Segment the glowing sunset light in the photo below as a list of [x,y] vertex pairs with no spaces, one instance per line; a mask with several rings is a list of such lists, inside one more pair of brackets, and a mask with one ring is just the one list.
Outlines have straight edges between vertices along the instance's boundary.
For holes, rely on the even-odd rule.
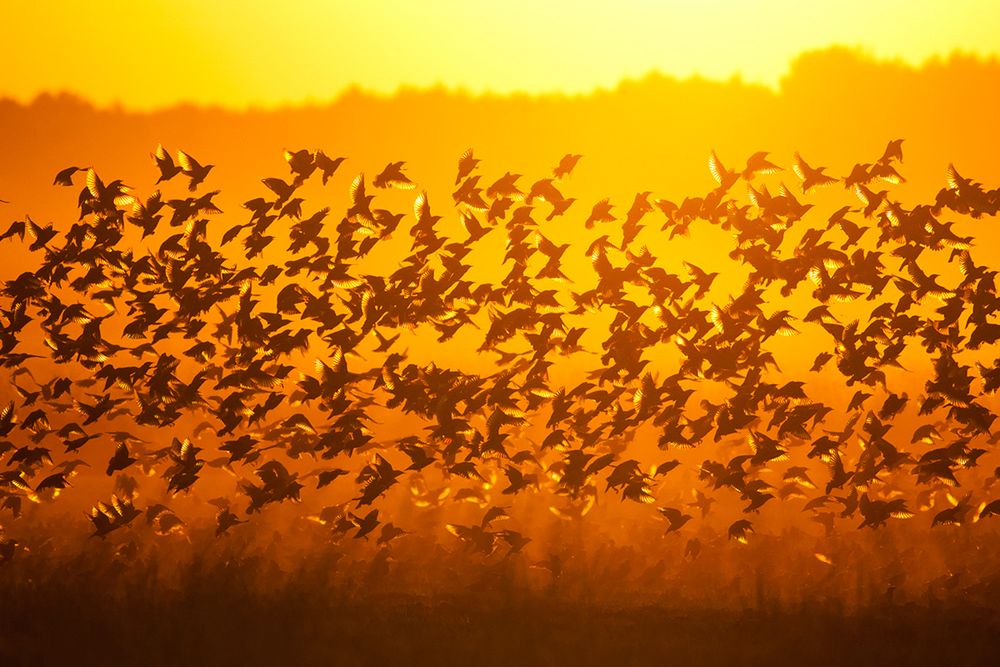
[[789,61],[803,51],[841,44],[880,58],[899,59],[913,65],[958,51],[994,57],[1000,28],[1000,5],[972,0],[950,2],[765,0],[761,2],[625,0],[621,2],[466,2],[442,0],[357,3],[299,0],[277,3],[163,1],[23,2],[6,2],[0,51],[6,70],[0,94],[26,101],[43,91],[70,90],[103,105],[119,102],[130,108],[149,109],[184,102],[231,106],[268,106],[328,100],[354,84],[375,92],[392,93],[402,86],[443,86],[477,92],[584,92],[656,70],[678,77],[702,76],[722,80],[738,75],[745,81],[775,85],[787,71]]
[[0,0],[0,665],[588,665],[647,664],[994,665],[1000,652],[1000,128],[1000,1],[830,0],[368,0]]

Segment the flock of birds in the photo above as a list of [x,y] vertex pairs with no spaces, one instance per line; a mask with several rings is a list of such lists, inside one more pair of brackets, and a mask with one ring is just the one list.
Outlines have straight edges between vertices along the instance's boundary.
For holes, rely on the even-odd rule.
[[[942,215],[996,216],[1000,195],[950,169],[935,202],[906,208],[883,186],[901,182],[902,141],[896,140],[879,157],[838,178],[794,155],[791,163],[801,194],[763,182],[786,171],[761,152],[750,157],[742,170],[727,168],[713,151],[708,163],[718,187],[677,203],[641,191],[623,213],[606,198],[575,219],[563,186],[582,156],[563,157],[550,176],[528,185],[511,171],[486,185],[471,149],[459,159],[453,200],[464,234],[445,233],[425,191],[416,196],[412,216],[379,208],[363,174],[352,180],[346,212],[308,211],[302,189],[310,180],[327,184],[345,161],[316,150],[286,151],[288,176],[262,179],[267,194],[245,202],[248,219],[216,229],[218,191],[201,191],[214,166],[160,147],[152,154],[161,182],[186,179],[187,195],[138,197],[122,180],[105,181],[91,168],[72,166],[56,174],[55,184],[70,187],[83,176],[78,220],[65,231],[27,218],[11,223],[0,242],[25,244],[2,252],[35,263],[0,289],[0,365],[11,372],[0,413],[0,515],[17,519],[30,506],[50,504],[88,467],[114,478],[114,490],[87,513],[101,539],[142,516],[162,534],[185,528],[168,501],[195,488],[208,465],[238,478],[238,493],[214,499],[218,536],[268,507],[331,487],[356,489],[352,501],[327,506],[316,518],[336,535],[390,542],[404,533],[378,504],[403,481],[420,507],[470,499],[486,510],[478,524],[447,524],[451,534],[481,553],[518,552],[530,540],[520,532],[498,527],[515,495],[544,492],[565,501],[555,512],[568,519],[585,513],[601,493],[657,507],[667,533],[683,531],[697,509],[703,518],[724,492],[746,504],[727,536],[745,543],[753,531],[753,515],[772,500],[804,499],[804,509],[831,531],[837,514],[874,529],[947,495],[932,524],[964,524],[1000,514],[1000,501],[987,495],[1000,470],[963,496],[957,490],[997,440],[987,399],[1000,385],[1000,362],[970,364],[965,352],[991,349],[1000,339],[996,271],[973,260],[973,238],[960,236]],[[731,262],[749,275],[742,288],[717,304],[711,300],[717,274],[684,261],[684,274],[669,273],[638,238],[655,215],[661,240],[687,234],[696,220],[732,234]],[[771,349],[778,339],[807,329],[825,338],[810,373],[832,366],[854,394],[845,411],[809,395],[807,378],[785,379]],[[703,460],[689,501],[664,505],[658,495],[680,460],[645,466],[629,447],[644,439],[665,451],[733,441],[737,450],[724,460]],[[448,363],[417,364],[410,360],[399,337],[433,332],[441,342],[473,329],[496,371],[474,375]],[[934,365],[919,395],[891,390],[886,373],[916,346]],[[474,281],[469,255],[485,237],[506,237],[502,280]],[[799,197],[825,186],[845,187],[854,200],[817,223]],[[425,426],[400,439],[380,438],[373,410],[401,412]],[[409,246],[392,270],[365,264],[370,253],[398,233],[409,233]],[[402,162],[392,162],[369,182],[375,190],[415,190]],[[589,256],[592,276],[570,281],[561,262],[568,250]],[[811,291],[811,309],[798,315],[770,306],[802,287]],[[598,229],[589,247],[551,241],[552,229]],[[558,362],[578,371],[579,383],[557,387],[549,374]],[[927,263],[957,263],[963,279],[947,286]],[[866,307],[864,320],[840,321],[837,304],[851,301]],[[670,372],[652,370],[661,345],[679,355]],[[706,381],[725,388],[717,402],[691,399]],[[139,507],[144,486],[163,482],[163,501]],[[13,558],[18,542],[3,538],[0,559]],[[901,433],[908,407],[920,425]],[[583,338],[604,335],[590,350]],[[797,456],[808,464],[780,465]],[[425,482],[434,472],[442,488]]]

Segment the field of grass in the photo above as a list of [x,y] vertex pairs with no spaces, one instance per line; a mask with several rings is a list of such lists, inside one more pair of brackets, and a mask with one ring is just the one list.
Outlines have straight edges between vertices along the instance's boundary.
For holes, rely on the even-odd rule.
[[0,657],[5,665],[279,665],[302,664],[359,665],[664,665],[807,664],[990,665],[1000,653],[1000,615],[997,610],[968,604],[882,605],[847,614],[833,605],[807,604],[792,609],[696,610],[680,612],[659,607],[580,604],[554,598],[536,597],[515,602],[487,601],[472,595],[442,598],[347,598],[299,580],[264,595],[248,591],[237,572],[228,577],[194,575],[179,589],[167,592],[136,588],[110,593],[107,581],[50,579],[0,591]]
[[965,565],[983,572],[965,571],[931,581],[887,574],[892,567],[917,569],[916,561],[934,561],[933,545],[887,557],[899,535],[875,535],[882,546],[856,553],[890,560],[863,578],[864,564],[848,563],[821,575],[812,570],[801,537],[781,543],[764,536],[747,546],[712,545],[713,552],[694,562],[685,561],[673,547],[663,550],[663,562],[649,567],[651,548],[588,548],[585,557],[567,558],[557,577],[529,557],[482,558],[463,550],[440,550],[416,538],[398,544],[391,557],[384,549],[373,555],[361,545],[306,545],[296,554],[286,547],[236,542],[213,548],[208,533],[193,532],[192,540],[165,540],[150,550],[119,536],[116,541],[91,540],[76,550],[59,547],[24,554],[0,567],[0,665],[565,665],[843,665],[990,665],[1000,653],[1000,586],[986,540],[951,541],[950,559],[963,547],[971,551]]

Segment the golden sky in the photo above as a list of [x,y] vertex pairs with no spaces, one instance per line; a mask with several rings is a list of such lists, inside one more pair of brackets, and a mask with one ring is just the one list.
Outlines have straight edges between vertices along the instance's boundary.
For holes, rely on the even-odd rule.
[[329,99],[354,83],[372,91],[393,92],[401,86],[447,85],[475,92],[583,92],[656,70],[683,78],[694,74],[725,79],[737,74],[747,81],[776,85],[797,53],[836,44],[850,46],[880,58],[899,58],[914,64],[958,50],[993,56],[1000,51],[1000,3],[977,0],[922,1],[912,0],[618,0],[613,2],[516,0],[474,2],[469,0],[373,0],[365,3],[330,0],[263,2],[252,0],[46,0],[5,0],[0,28],[0,59],[6,71],[0,78],[0,95],[28,101],[42,91],[69,90],[101,104],[120,102],[131,108],[161,107],[183,101],[231,106],[280,104]]

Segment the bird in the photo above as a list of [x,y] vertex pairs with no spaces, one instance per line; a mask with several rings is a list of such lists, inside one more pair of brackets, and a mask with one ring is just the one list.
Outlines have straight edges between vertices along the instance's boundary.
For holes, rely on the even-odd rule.
[[563,156],[552,172],[554,178],[558,180],[563,180],[572,173],[579,161],[583,156],[579,154],[574,154],[570,153]]
[[119,442],[117,446],[114,454],[108,462],[106,470],[106,474],[110,476],[117,472],[125,469],[137,462],[138,459],[130,455],[130,453],[125,442]]
[[980,510],[977,516],[977,521],[980,521],[986,518],[994,516],[1000,516],[1000,499],[997,499],[985,504]]
[[67,479],[69,473],[65,472],[58,472],[47,476],[38,483],[35,488],[35,492],[38,493],[49,489],[56,490],[64,489],[70,486]]
[[741,519],[732,523],[728,529],[728,539],[737,541],[742,544],[747,544],[749,540],[749,535],[754,532],[751,522],[745,519]]
[[613,206],[607,197],[595,204],[589,216],[585,222],[586,229],[592,229],[596,223],[605,223],[617,220],[612,214]]
[[184,174],[189,178],[188,189],[191,191],[195,191],[199,185],[203,182],[210,172],[214,167],[214,165],[203,165],[192,156],[183,151],[178,150],[177,155],[177,163]]
[[472,174],[481,161],[473,156],[473,148],[469,148],[459,157],[457,172],[454,184],[457,185]]
[[835,183],[837,179],[824,174],[825,168],[822,167],[816,168],[811,167],[796,151],[793,156],[793,169],[795,173],[799,178],[801,182],[801,188],[804,193],[815,187],[819,187]]
[[326,155],[323,151],[317,151],[313,159],[315,167],[320,170],[322,179],[322,184],[326,185],[341,165],[347,158],[343,157],[331,158]]
[[[173,159],[168,151],[164,148],[162,144],[158,144],[155,150],[151,155],[160,173],[156,183],[170,180],[174,177],[185,171],[181,164],[175,164]],[[178,162],[180,162],[180,157],[181,153],[178,153]]]
[[400,161],[390,163],[373,179],[372,184],[378,188],[392,188],[406,190],[410,190],[415,188],[416,184],[405,175],[402,170],[405,162]]
[[129,524],[142,513],[135,508],[131,500],[127,498],[120,498],[116,495],[112,495],[111,503],[99,502],[93,507],[88,515],[96,530],[91,536],[103,539],[110,533]]
[[739,176],[736,171],[727,169],[722,163],[713,149],[709,154],[708,164],[710,172],[718,184],[721,190],[726,191],[738,180]]
[[246,522],[239,519],[237,515],[232,512],[228,507],[221,508],[216,516],[216,536],[219,536],[227,532],[233,526]]
[[776,173],[782,170],[781,168],[767,159],[770,153],[765,151],[760,151],[753,154],[747,159],[745,169],[739,174],[744,180],[749,181],[758,175],[767,175]]
[[693,518],[692,515],[683,513],[677,509],[669,507],[660,507],[659,511],[668,521],[668,525],[666,533],[677,531]]
[[353,516],[352,517],[358,529],[354,536],[355,539],[365,538],[370,533],[379,525],[378,517],[379,509],[373,509],[363,517]]
[[73,186],[72,177],[79,171],[87,172],[91,167],[87,167],[69,166],[59,171],[54,178],[53,185],[58,185],[66,187],[70,187]]
[[884,149],[883,154],[876,163],[883,164],[887,164],[893,161],[897,161],[902,162],[903,158],[902,149],[902,144],[905,139],[895,139],[889,141]]

